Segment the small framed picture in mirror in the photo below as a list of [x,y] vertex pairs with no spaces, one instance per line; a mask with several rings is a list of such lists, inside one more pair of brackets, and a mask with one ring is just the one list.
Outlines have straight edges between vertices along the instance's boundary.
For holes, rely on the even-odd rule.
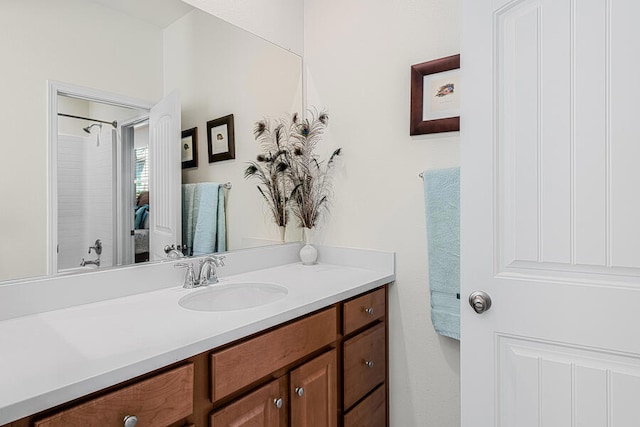
[[182,169],[191,168],[197,167],[198,158],[197,153],[197,127],[196,127],[182,131],[181,144],[182,144],[181,153],[182,165]]
[[216,119],[207,122],[208,151],[209,157],[209,163],[225,160],[235,159],[234,126],[234,119],[233,114]]

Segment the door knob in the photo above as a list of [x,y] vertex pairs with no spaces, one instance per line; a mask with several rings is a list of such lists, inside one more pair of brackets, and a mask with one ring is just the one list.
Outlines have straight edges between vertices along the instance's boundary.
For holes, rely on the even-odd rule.
[[304,388],[302,387],[296,387],[294,390],[294,391],[298,396],[302,397],[304,394]]
[[485,312],[491,308],[492,301],[489,295],[483,291],[475,291],[469,295],[469,303],[476,313],[481,314]]

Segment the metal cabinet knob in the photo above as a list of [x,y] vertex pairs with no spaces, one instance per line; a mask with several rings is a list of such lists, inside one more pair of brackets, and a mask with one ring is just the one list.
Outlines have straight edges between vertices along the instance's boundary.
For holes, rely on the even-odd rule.
[[275,401],[273,402],[277,409],[281,409],[283,406],[283,399],[281,398],[277,398],[273,400]]
[[368,307],[364,309],[365,313],[370,316],[373,315],[374,311],[373,307]]
[[296,387],[294,391],[298,396],[302,397],[304,394],[304,388],[302,387]]
[[476,313],[481,314],[485,312],[490,309],[492,302],[491,297],[486,293],[482,291],[475,291],[469,295],[469,303]]
[[374,366],[374,361],[370,360],[371,361],[364,361],[364,365],[369,368],[373,368]]
[[138,421],[137,417],[134,415],[128,415],[124,417],[123,422],[124,422],[123,426],[126,427],[135,427]]

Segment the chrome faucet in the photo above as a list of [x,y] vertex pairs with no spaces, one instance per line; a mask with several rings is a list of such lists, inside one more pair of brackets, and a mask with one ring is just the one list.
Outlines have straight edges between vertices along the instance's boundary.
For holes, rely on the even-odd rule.
[[90,254],[91,254],[91,250],[94,250],[98,257],[101,255],[102,251],[102,244],[100,239],[97,239],[94,244],[94,246],[90,246],[88,252]]
[[174,259],[179,258],[184,258],[187,247],[186,245],[181,246],[179,245],[170,245],[172,246],[166,245],[165,244],[164,251],[168,258]]
[[83,257],[80,265],[80,266],[93,265],[97,265],[95,266],[100,267],[100,258],[98,257],[97,259],[93,260],[85,260]]
[[205,286],[211,283],[214,284],[219,282],[216,271],[216,267],[222,267],[225,265],[224,262],[225,256],[217,256],[213,255],[200,260],[200,270],[199,277],[198,281],[200,286]]
[[186,272],[183,287],[188,289],[206,286],[210,284],[218,283],[218,280],[215,268],[224,266],[224,256],[210,256],[200,260],[200,271],[197,279],[193,267],[193,263],[178,263],[173,266],[176,268],[185,268]]
[[80,266],[92,265],[95,265],[100,268],[100,256],[102,252],[102,244],[100,239],[97,239],[94,244],[94,246],[90,246],[88,251],[89,255],[93,249],[98,257],[94,260],[85,260],[83,257],[80,264]]

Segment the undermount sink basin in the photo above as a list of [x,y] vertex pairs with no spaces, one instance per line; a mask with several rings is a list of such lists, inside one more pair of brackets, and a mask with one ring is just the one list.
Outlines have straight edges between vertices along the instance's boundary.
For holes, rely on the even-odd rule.
[[181,307],[192,310],[214,312],[240,310],[247,309],[267,304],[283,298],[288,294],[287,288],[276,284],[257,282],[244,282],[240,283],[220,284],[214,284],[183,297],[177,302]]

